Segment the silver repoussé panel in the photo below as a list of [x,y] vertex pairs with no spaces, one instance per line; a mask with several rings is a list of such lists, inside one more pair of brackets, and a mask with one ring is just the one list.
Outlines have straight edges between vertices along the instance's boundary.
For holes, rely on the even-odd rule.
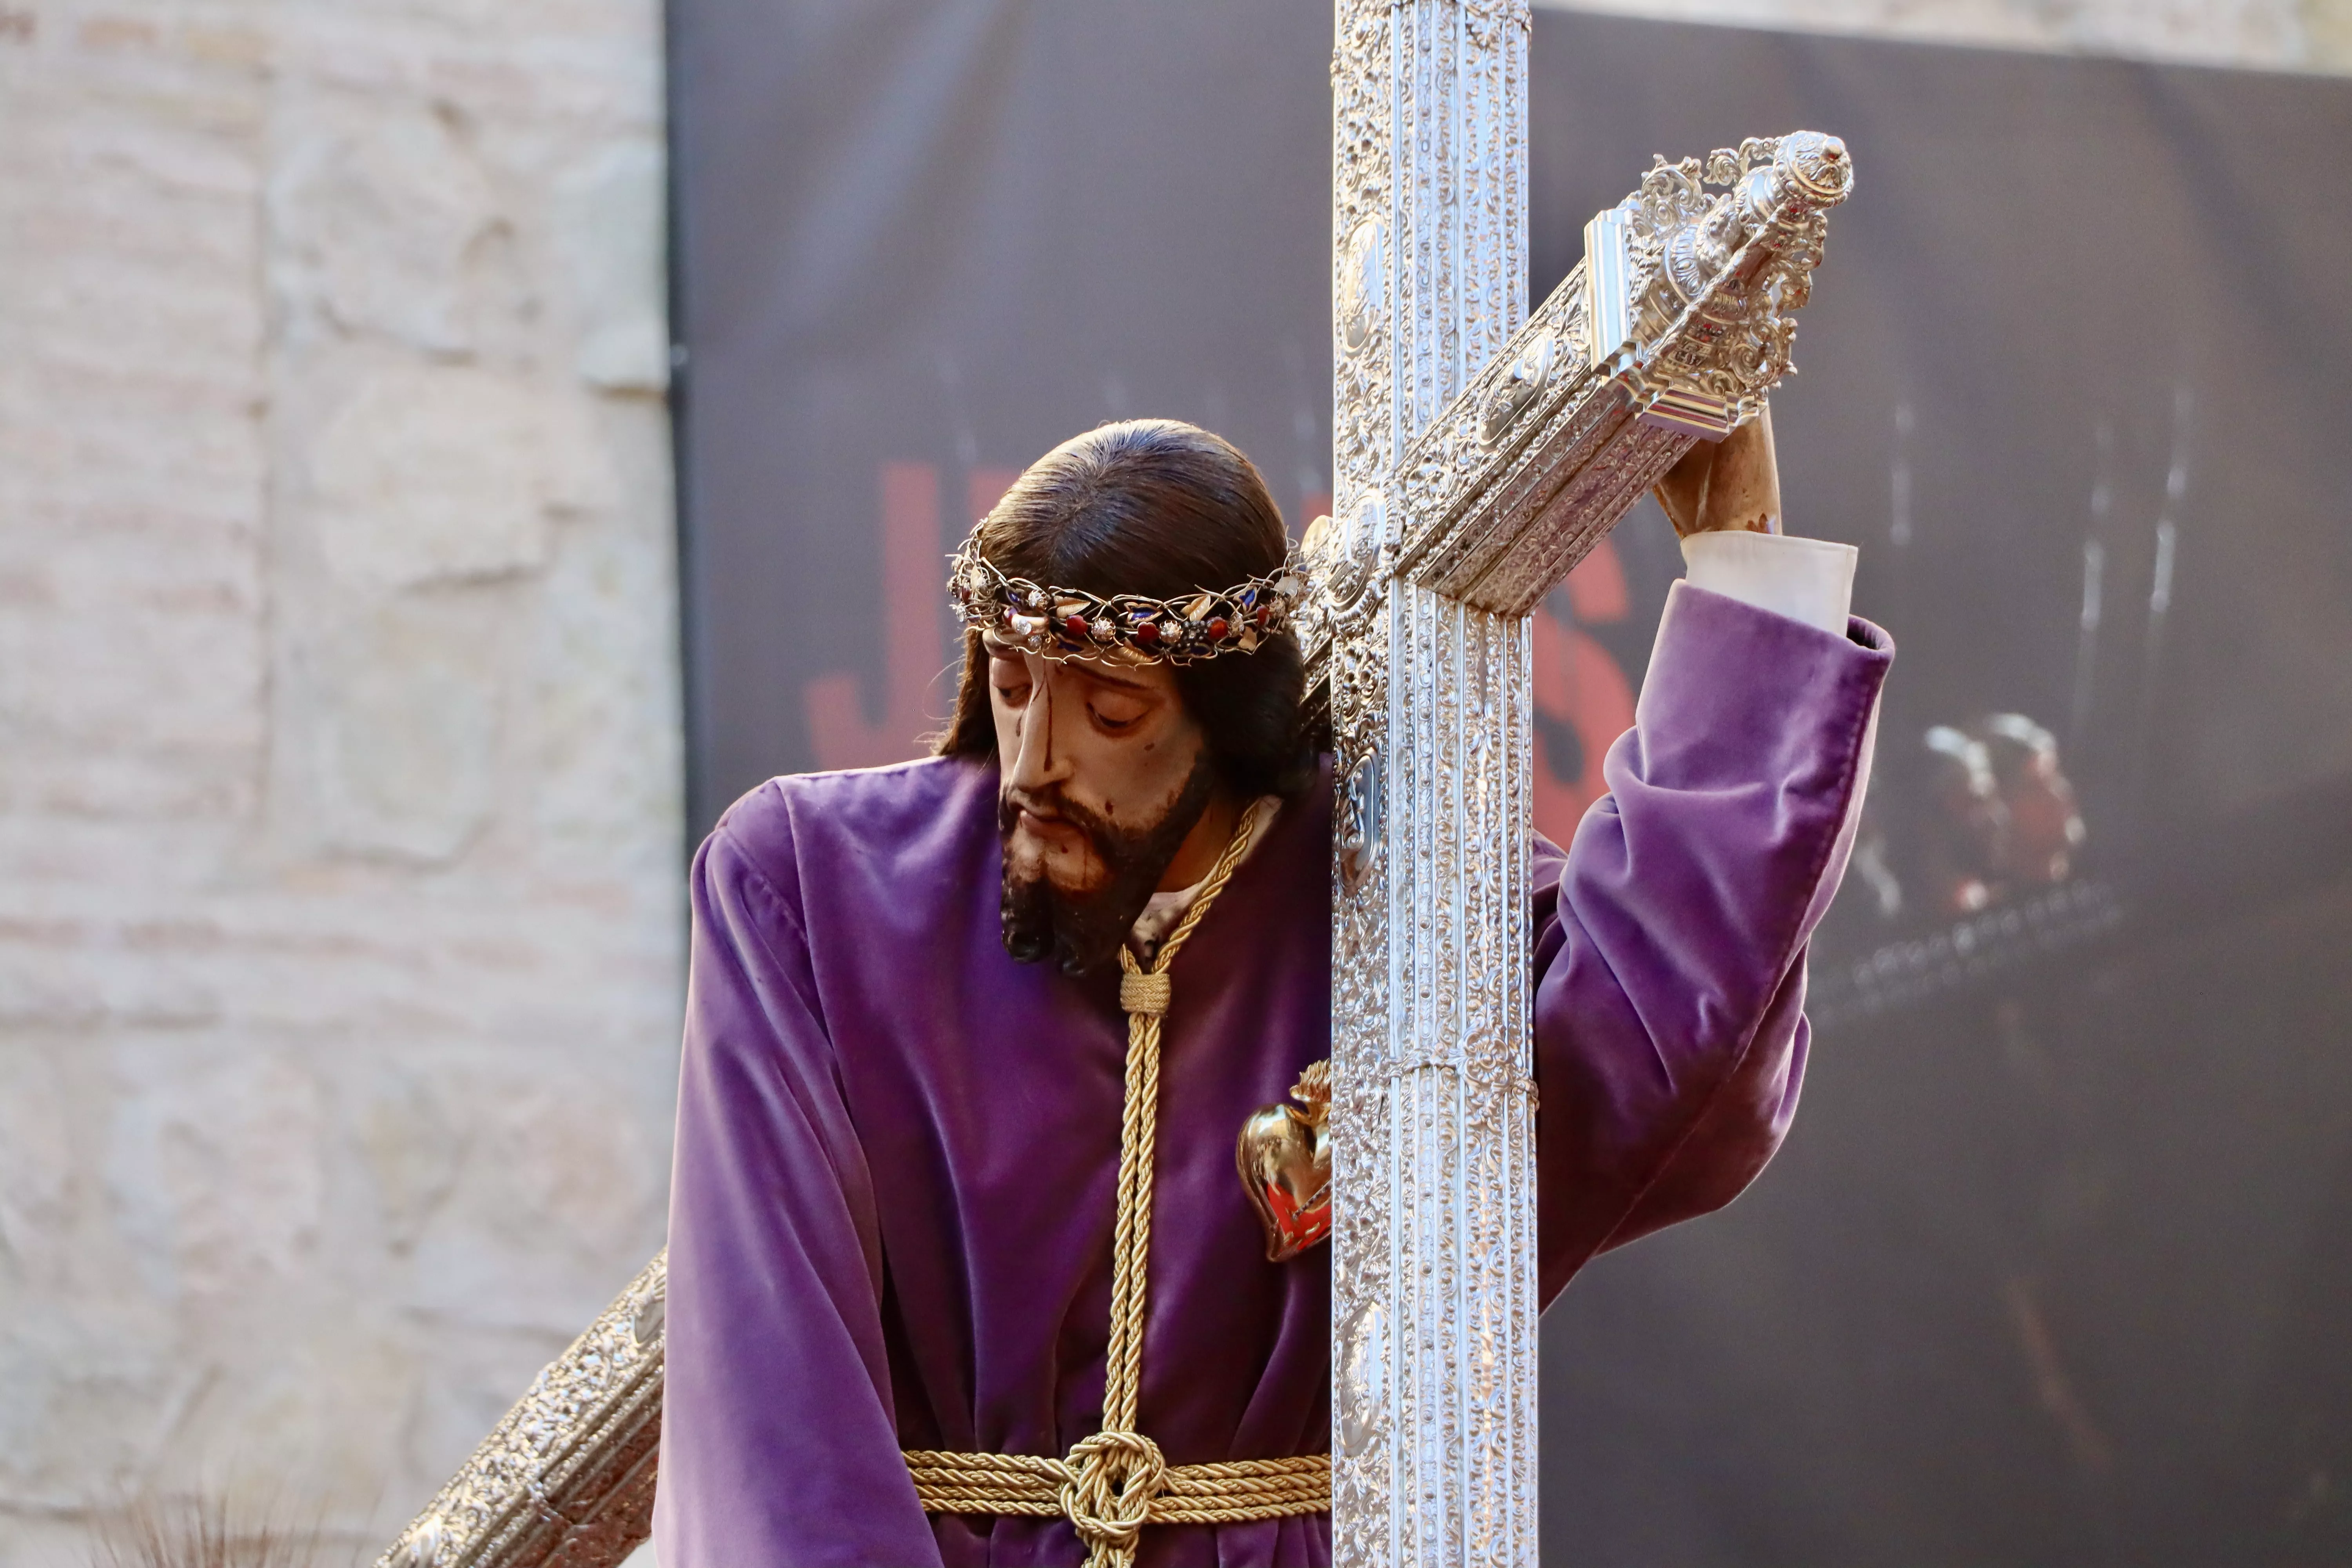
[[1340,814],[1377,852],[1334,861],[1334,1557],[1348,1567],[1535,1563],[1536,1277],[1527,912],[1531,679],[1528,623],[1442,595],[1401,574],[1407,529],[1396,460],[1509,342],[1525,315],[1527,3],[1339,0],[1334,62],[1334,495],[1340,569],[1322,574],[1334,766],[1349,785]]
[[378,1560],[375,1568],[613,1568],[650,1534],[662,1407],[667,1254],[657,1255],[618,1298],[550,1365],[417,1518]]
[[1530,1565],[1537,1560],[1537,1235],[1529,953],[1532,680],[1529,611],[1696,439],[1719,437],[1755,414],[1782,374],[1832,207],[1851,191],[1853,167],[1836,139],[1803,132],[1653,168],[1634,193],[1587,228],[1587,258],[1524,325],[1528,8],[1525,0],[1339,0],[1334,65],[1334,515],[1308,537],[1305,564],[1314,588],[1301,627],[1340,779],[1334,858],[1333,1555],[1342,1568]]

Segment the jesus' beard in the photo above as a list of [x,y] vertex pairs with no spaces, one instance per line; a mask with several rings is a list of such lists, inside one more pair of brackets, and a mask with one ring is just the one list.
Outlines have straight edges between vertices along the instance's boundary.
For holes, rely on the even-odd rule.
[[1002,900],[1003,940],[1009,954],[1018,962],[1034,963],[1051,957],[1066,975],[1085,975],[1112,960],[1182,844],[1205,810],[1213,788],[1213,772],[1205,755],[1198,761],[1167,813],[1154,825],[1136,829],[1121,828],[1063,796],[1053,803],[1059,817],[1082,832],[1108,875],[1099,887],[1080,895],[1056,889],[1041,868],[1034,876],[1020,876],[1009,849],[1020,810],[1008,797],[1000,801],[1000,834],[1006,846]]

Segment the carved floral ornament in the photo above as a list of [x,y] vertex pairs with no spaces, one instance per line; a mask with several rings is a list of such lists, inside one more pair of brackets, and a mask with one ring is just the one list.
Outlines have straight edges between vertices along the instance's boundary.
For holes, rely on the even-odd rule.
[[[1796,313],[1806,304],[1826,237],[1827,211],[1851,195],[1855,168],[1841,139],[1801,131],[1779,138],[1751,138],[1738,147],[1669,164],[1658,156],[1636,192],[1596,226],[1619,215],[1628,233],[1630,271],[1646,281],[1631,313],[1629,342],[1675,339],[1675,346],[1638,370],[1724,403],[1724,429],[1754,416],[1769,387],[1790,373]],[[1595,343],[1603,355],[1619,352],[1614,343]],[[1690,318],[1678,333],[1675,318]]]

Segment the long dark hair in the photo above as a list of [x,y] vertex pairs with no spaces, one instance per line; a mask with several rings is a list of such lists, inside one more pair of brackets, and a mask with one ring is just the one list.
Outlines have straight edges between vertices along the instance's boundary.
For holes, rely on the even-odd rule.
[[[982,553],[1005,574],[1096,594],[1173,598],[1274,573],[1289,548],[1279,511],[1251,460],[1222,437],[1181,421],[1153,419],[1108,424],[1063,443],[1029,468],[986,517],[980,534]],[[1301,724],[1303,660],[1296,639],[1286,629],[1249,654],[1227,653],[1175,669],[1179,697],[1205,732],[1213,763],[1225,785],[1243,797],[1298,794],[1313,776],[1314,755]],[[935,740],[934,754],[981,757],[997,753],[987,680],[987,655],[977,630],[967,628],[962,670],[951,722]]]

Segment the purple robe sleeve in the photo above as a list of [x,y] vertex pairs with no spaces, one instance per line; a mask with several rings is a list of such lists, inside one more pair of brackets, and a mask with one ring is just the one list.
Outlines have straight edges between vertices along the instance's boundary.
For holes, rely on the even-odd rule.
[[1843,876],[1866,783],[1877,700],[1893,650],[1884,633],[1857,619],[1843,637],[1680,583],[1671,591],[1633,729],[1615,742],[1603,763],[1610,792],[1589,810],[1565,854],[1539,840],[1536,868],[1536,1009],[1541,1297],[1547,1302],[1596,1253],[1728,1203],[1759,1173],[1785,1134],[1796,1101],[1809,1036],[1803,1008],[1806,944]]
[[656,1515],[656,1552],[665,1568],[761,1568],[786,1564],[939,1564],[939,1550],[899,1454],[879,1304],[884,1268],[870,1174],[850,1121],[794,907],[722,824],[698,858],[692,881],[693,930],[670,1226],[665,1415]]

